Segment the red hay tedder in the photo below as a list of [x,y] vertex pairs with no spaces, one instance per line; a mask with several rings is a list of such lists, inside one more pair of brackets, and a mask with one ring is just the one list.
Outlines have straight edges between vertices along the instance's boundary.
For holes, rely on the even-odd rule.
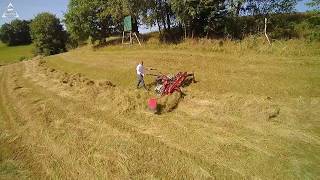
[[[194,73],[182,72],[180,72],[174,76],[170,75],[165,75],[161,73],[159,74],[161,75],[148,74],[156,77],[155,82],[156,86],[155,90],[158,95],[163,96],[170,95],[174,93],[175,92],[182,92],[181,88],[189,85],[196,82],[195,79]],[[149,109],[155,112],[157,112],[158,103],[158,99],[156,98],[150,98],[148,102]]]
[[[153,75],[156,76],[156,81],[155,79],[156,86],[155,90],[157,94],[161,96],[170,95],[174,93],[175,92],[181,92],[181,87],[187,86],[193,82],[196,82],[195,79],[194,73],[182,72],[180,72],[174,76],[160,74],[162,75]],[[155,112],[157,112],[158,102],[157,98],[150,98],[148,102],[149,109]]]
[[156,93],[162,96],[167,95],[169,95],[177,91],[177,92],[181,92],[181,87],[196,81],[195,80],[194,73],[182,72],[180,72],[174,76],[166,75],[161,75],[157,76],[156,81],[156,87],[155,89]]

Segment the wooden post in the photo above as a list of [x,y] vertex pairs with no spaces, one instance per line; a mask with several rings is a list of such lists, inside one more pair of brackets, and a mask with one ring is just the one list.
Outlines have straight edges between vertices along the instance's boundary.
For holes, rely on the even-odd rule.
[[185,21],[184,22],[184,38],[186,41],[187,37],[187,25]]
[[140,46],[141,46],[140,40],[139,39],[135,31],[134,34]]
[[124,44],[125,32],[123,30],[122,43],[123,44]]
[[130,31],[130,45],[134,44],[133,43],[132,36],[132,31]]
[[267,24],[268,20],[269,19],[265,18],[265,26],[264,33],[266,37],[269,44],[270,46],[271,44],[271,42],[267,34]]
[[129,43],[125,43],[125,37],[126,35],[124,31],[123,30],[122,43],[123,44],[127,44],[132,45],[133,43],[133,38],[135,37],[137,40],[140,46],[142,46],[140,41],[136,33],[131,31],[130,31],[129,35],[130,41]]

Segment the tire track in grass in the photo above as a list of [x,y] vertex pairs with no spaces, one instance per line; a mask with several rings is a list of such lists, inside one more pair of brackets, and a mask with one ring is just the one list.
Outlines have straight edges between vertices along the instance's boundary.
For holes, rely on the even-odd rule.
[[[30,150],[30,146],[26,145],[22,145],[23,137],[17,131],[17,127],[21,124],[17,122],[23,117],[16,111],[13,103],[10,98],[9,88],[8,84],[9,80],[10,68],[18,65],[11,65],[0,69],[0,74],[1,72],[0,79],[0,110],[3,120],[3,127],[1,127],[3,132],[7,132],[6,137],[0,145],[8,149],[10,149],[10,153],[8,154],[9,158],[19,162],[19,167],[26,170],[22,170],[22,177],[18,178],[29,178],[43,175],[42,167],[34,164],[36,159],[32,157],[32,154]],[[32,167],[29,165],[33,164]]]
[[[62,136],[67,133],[67,129],[53,127],[54,120],[65,119],[65,122],[74,120],[68,117],[68,111],[63,110],[63,99],[53,94],[46,94],[46,90],[35,86],[26,79],[22,79],[22,74],[18,77],[14,72],[21,72],[23,68],[11,70],[15,77],[12,81],[12,87],[7,87],[7,89],[11,89],[16,86],[15,82],[24,87],[24,90],[28,89],[28,91],[12,91],[8,97],[12,96],[11,102],[16,102],[16,107],[19,113],[24,117],[17,120],[21,121],[23,119],[28,123],[24,126],[22,125],[21,129],[24,129],[33,136],[33,140],[28,139],[35,145],[31,148],[33,152],[39,152],[32,155],[36,156],[42,153],[41,157],[47,158],[48,162],[36,160],[45,170],[46,174],[41,177],[65,177],[71,174],[75,177],[82,171],[74,168],[73,172],[72,169],[73,159],[77,158],[68,156],[68,149],[62,144],[54,141],[57,137]],[[32,104],[39,99],[44,99],[37,104]],[[91,177],[95,173],[88,173],[91,171],[86,171]],[[61,156],[62,153],[66,156]],[[68,102],[68,99],[64,100]],[[88,163],[87,167],[90,167]]]
[[[78,176],[84,168],[78,170],[74,168],[74,170],[68,171],[73,168],[72,163],[73,163],[72,158],[76,160],[76,157],[69,157],[66,149],[63,144],[55,142],[56,137],[63,136],[67,130],[62,128],[55,128],[50,125],[55,118],[60,119],[68,119],[68,111],[63,110],[63,102],[61,98],[56,97],[52,94],[45,94],[46,90],[38,87],[31,86],[34,84],[28,84],[28,80],[22,78],[14,73],[22,71],[21,66],[20,69],[13,69],[7,73],[12,74],[10,86],[6,87],[7,90],[13,89],[18,84],[25,87],[18,91],[10,91],[7,96],[10,102],[15,105],[15,109],[23,116],[16,119],[16,122],[23,121],[27,122],[22,124],[20,123],[16,126],[13,129],[21,133],[21,136],[25,136],[25,142],[30,142],[34,144],[30,148],[31,155],[36,156],[40,156],[49,161],[41,161],[41,159],[35,159],[31,164],[40,164],[45,170],[41,171],[45,174],[40,177],[65,177],[68,175],[72,174],[73,178]],[[35,99],[45,99],[41,103],[30,106]],[[89,171],[86,171],[88,177],[96,174]],[[61,157],[60,151],[66,153],[66,157]],[[88,162],[85,169],[89,169],[90,165]],[[42,104],[47,109],[41,109]],[[40,94],[42,90],[44,94]],[[69,121],[74,120],[69,118]],[[86,164],[86,161],[81,163]],[[21,91],[23,90],[29,90],[27,91]],[[90,171],[94,173],[94,170]],[[54,101],[55,97],[57,100]]]
[[[166,173],[171,171],[163,170],[166,165],[162,163],[158,163],[166,159],[167,163],[171,162],[171,167],[172,169],[176,168],[176,172],[184,171],[184,174],[189,174],[189,178],[193,175],[187,172],[191,171],[190,167],[184,167],[186,162],[187,164],[196,166],[200,169],[206,172],[208,175],[213,177],[217,174],[225,176],[234,176],[238,177],[240,174],[220,165],[210,162],[206,161],[204,157],[197,156],[186,151],[168,145],[161,141],[157,138],[153,136],[145,134],[141,132],[135,127],[129,124],[124,121],[125,117],[115,118],[116,115],[106,116],[106,112],[98,109],[94,108],[94,106],[85,106],[88,104],[84,104],[78,103],[72,103],[73,106],[64,105],[69,108],[69,112],[77,112],[76,117],[82,117],[86,119],[94,119],[98,122],[103,122],[108,125],[126,134],[130,134],[130,137],[137,143],[129,146],[131,146],[129,150],[131,153],[126,152],[131,158],[126,167],[130,170],[131,176],[140,176],[139,172],[157,173],[159,177],[163,177],[164,175],[169,178],[173,178],[174,172],[170,175],[166,175]],[[148,162],[152,162],[153,166],[144,167],[143,163],[144,164]],[[82,107],[86,111],[79,111]],[[139,168],[131,168],[135,166],[137,167],[142,166]],[[179,159],[184,161],[179,162],[178,158]],[[139,151],[134,150],[139,148]],[[177,158],[173,161],[172,158]],[[137,165],[136,162],[140,162]],[[117,147],[120,149],[122,147]],[[175,167],[179,166],[179,168]]]

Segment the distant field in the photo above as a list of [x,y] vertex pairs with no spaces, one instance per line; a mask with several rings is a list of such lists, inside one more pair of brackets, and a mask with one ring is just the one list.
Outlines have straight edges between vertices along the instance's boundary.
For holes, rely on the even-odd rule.
[[[303,41],[276,41],[271,48],[262,39],[249,39],[239,42],[228,41],[190,40],[177,45],[163,45],[152,39],[142,47],[136,46],[113,46],[97,49],[87,46],[62,54],[0,67],[0,179],[20,178],[43,179],[107,179],[185,179],[318,179],[320,175],[320,47],[319,43],[310,44]],[[184,88],[186,95],[173,112],[155,115],[147,110],[146,101],[155,95],[153,91],[136,90],[135,66],[142,60],[148,66],[164,73],[176,73],[180,71],[193,71],[196,75],[197,83]],[[154,77],[146,77],[147,84],[152,84]],[[105,80],[111,81],[116,87],[105,85]]]
[[29,58],[33,56],[32,51],[33,46],[31,45],[17,46],[9,47],[4,44],[0,42],[0,65],[4,65],[13,63],[18,62],[23,58]]

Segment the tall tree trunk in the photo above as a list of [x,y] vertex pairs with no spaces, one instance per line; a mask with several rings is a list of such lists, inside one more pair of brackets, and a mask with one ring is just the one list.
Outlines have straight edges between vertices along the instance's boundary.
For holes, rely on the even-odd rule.
[[184,27],[185,39],[187,39],[187,25],[185,21],[184,23]]
[[171,28],[171,24],[170,15],[168,11],[167,14],[167,26],[169,31]]
[[159,28],[159,33],[161,36],[161,26],[159,22],[159,20],[157,20],[158,30]]
[[164,7],[162,0],[157,0],[156,2],[157,6],[156,4],[157,10],[156,10],[159,21],[160,19],[161,21],[165,32],[167,30],[166,23],[165,9],[165,5]]
[[161,19],[162,19],[163,27],[164,27],[164,31],[167,31],[166,22],[165,16],[163,15]]
[[171,23],[170,16],[171,8],[167,1],[168,0],[165,0],[165,7],[166,13],[165,11],[166,15],[166,18],[168,30],[172,29],[171,28]]
[[242,5],[242,3],[240,2],[239,1],[237,5],[236,9],[237,7],[236,12],[236,16],[240,16],[240,12]]

